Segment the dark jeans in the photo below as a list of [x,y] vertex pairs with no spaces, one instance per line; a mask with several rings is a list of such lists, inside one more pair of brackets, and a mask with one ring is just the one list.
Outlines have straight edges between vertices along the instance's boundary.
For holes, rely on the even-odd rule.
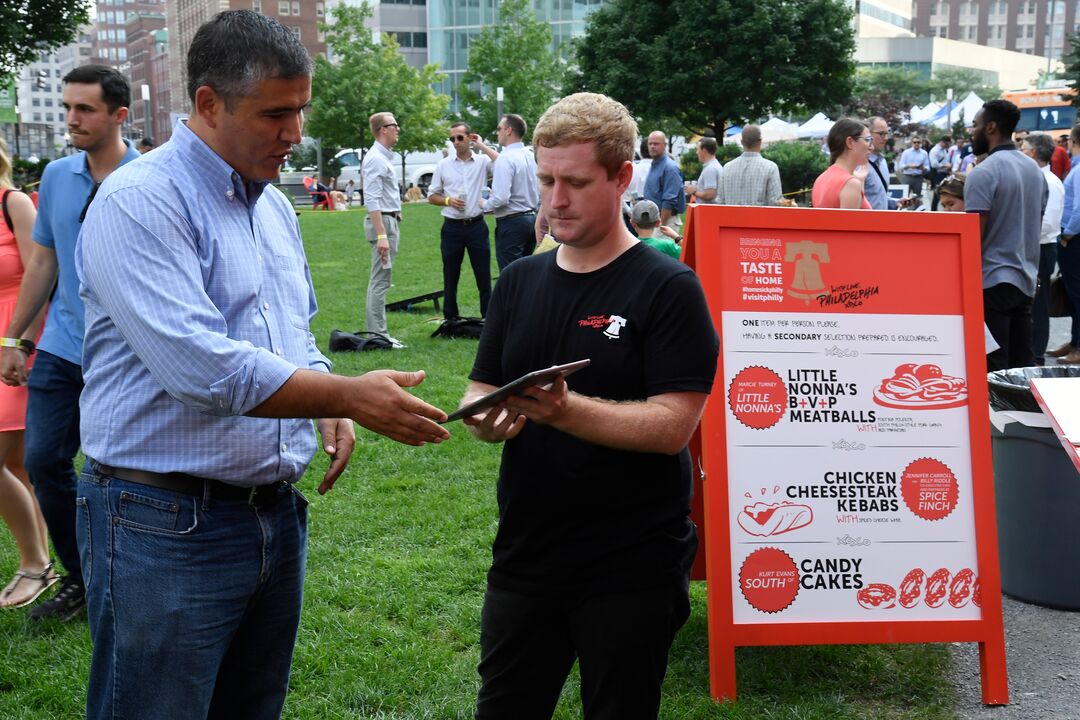
[[1008,283],[1002,283],[983,290],[984,302],[984,320],[993,337],[1000,347],[987,355],[987,365],[989,371],[1018,367],[1029,367],[1035,365],[1035,357],[1032,351],[1032,319],[1031,314],[1032,298],[1026,295],[1017,287]]
[[580,665],[581,695],[585,720],[657,720],[669,651],[676,633],[689,616],[690,608],[687,580],[654,588],[584,597],[572,596],[532,597],[490,586],[487,590],[481,620],[481,659],[478,668],[482,681],[475,716],[476,720],[549,720],[576,657]]
[[39,350],[28,380],[28,396],[26,420],[24,461],[57,556],[71,578],[82,582],[79,553],[75,533],[75,510],[76,476],[73,463],[80,446],[80,423],[79,398],[84,385],[81,367],[48,352]]
[[[948,173],[936,170],[931,172],[929,179],[931,189],[936,190],[938,186],[948,175]],[[931,207],[931,211],[935,211],[938,209],[939,201],[939,195],[934,191]]]
[[1067,294],[1073,306],[1073,311],[1071,327],[1071,343],[1074,348],[1080,348],[1080,238],[1075,238],[1067,245],[1058,245],[1058,263]]
[[441,232],[441,249],[443,264],[444,302],[444,317],[451,318],[460,316],[457,300],[457,290],[464,256],[467,251],[479,294],[481,317],[485,316],[491,295],[490,250],[488,227],[482,216],[476,222],[465,224],[444,221]]
[[279,718],[287,691],[292,656],[301,610],[307,539],[307,502],[295,488],[284,487],[262,504],[189,495],[128,482],[101,473],[94,462],[87,462],[78,485],[78,532],[86,576],[89,627],[93,646],[87,694],[87,718],[166,718],[176,720],[251,718]]
[[1045,353],[1049,338],[1049,298],[1050,280],[1057,260],[1058,252],[1057,243],[1046,243],[1040,245],[1040,259],[1038,273],[1038,284],[1032,308],[1033,325],[1032,336],[1032,350],[1038,365],[1043,365],[1045,361]]
[[496,219],[495,239],[496,261],[500,272],[509,264],[520,257],[531,255],[535,247],[535,232],[534,228],[536,217],[534,213],[507,218]]

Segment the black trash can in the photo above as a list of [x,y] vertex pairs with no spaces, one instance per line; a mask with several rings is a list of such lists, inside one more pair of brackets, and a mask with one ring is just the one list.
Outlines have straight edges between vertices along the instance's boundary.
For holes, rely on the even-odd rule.
[[[1080,476],[1052,428],[1027,425],[1022,420],[1009,422],[1001,431],[991,425],[994,478],[1002,589],[1005,593],[1019,600],[1049,607],[1072,610],[1080,609],[1080,523]],[[1010,369],[988,373],[991,410],[1043,414],[1030,389],[1030,380],[1038,378],[1080,377],[1080,367],[1055,366]]]

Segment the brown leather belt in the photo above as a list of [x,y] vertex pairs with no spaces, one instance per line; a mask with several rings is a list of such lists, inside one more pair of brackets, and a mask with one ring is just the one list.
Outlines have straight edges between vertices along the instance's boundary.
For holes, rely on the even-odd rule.
[[250,487],[243,487],[216,480],[197,477],[183,473],[159,473],[113,467],[92,461],[96,471],[103,475],[138,484],[199,497],[207,495],[214,499],[246,502],[250,505],[264,505],[274,501],[278,496],[280,491],[289,487],[289,483],[281,481]]

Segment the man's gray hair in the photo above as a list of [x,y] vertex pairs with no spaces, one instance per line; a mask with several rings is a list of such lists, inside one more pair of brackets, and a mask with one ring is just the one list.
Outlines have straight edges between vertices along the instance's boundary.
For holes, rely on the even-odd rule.
[[1025,138],[1024,142],[1031,146],[1034,152],[1034,156],[1040,163],[1048,165],[1051,161],[1056,145],[1052,139],[1047,135],[1043,134],[1030,134]]
[[187,87],[189,98],[194,105],[196,91],[203,86],[208,86],[224,99],[226,109],[231,111],[236,101],[253,93],[260,82],[268,78],[290,79],[313,74],[313,63],[305,47],[292,32],[275,19],[247,10],[233,10],[219,13],[200,27],[190,45],[187,57]]

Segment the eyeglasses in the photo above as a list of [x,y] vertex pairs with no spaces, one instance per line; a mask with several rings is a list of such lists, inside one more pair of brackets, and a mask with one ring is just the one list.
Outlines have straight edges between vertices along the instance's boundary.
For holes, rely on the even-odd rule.
[[97,193],[102,182],[100,181],[94,183],[87,198],[84,206],[78,218],[78,223],[82,224],[89,208]]
[[865,141],[868,144],[872,144],[873,142],[872,136],[860,136],[858,139]]
[[467,135],[452,135],[448,137],[450,141],[458,142],[463,141],[467,139]]
[[889,136],[889,132],[888,130],[884,130],[882,131],[871,131],[872,136],[873,135],[879,135],[883,137],[887,137]]

